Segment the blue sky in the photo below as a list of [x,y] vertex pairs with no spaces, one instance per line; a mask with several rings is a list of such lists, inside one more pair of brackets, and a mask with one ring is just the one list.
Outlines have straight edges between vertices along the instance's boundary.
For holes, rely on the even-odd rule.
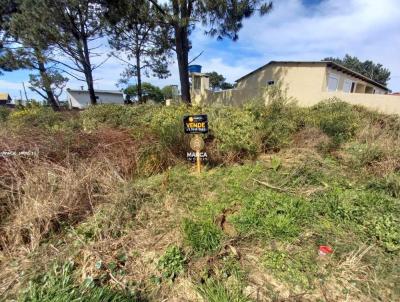
[[[218,41],[203,34],[203,29],[198,27],[191,36],[193,47],[189,57],[194,57],[202,51],[205,53],[195,62],[203,66],[203,71],[216,71],[222,74],[231,82],[258,67],[272,60],[319,60],[328,56],[342,57],[347,53],[358,57],[362,60],[369,59],[382,64],[390,70],[392,75],[388,87],[394,91],[400,91],[400,6],[398,0],[291,0],[277,0],[271,13],[263,17],[255,16],[249,19],[245,20],[243,28],[239,34],[239,41],[233,42],[228,40]],[[117,89],[116,84],[124,67],[117,59],[112,58],[94,73],[96,89]],[[0,91],[7,91],[14,97],[19,97],[19,92],[22,88],[21,82],[28,82],[28,71],[16,71],[0,76]],[[170,65],[171,77],[162,80],[154,78],[144,80],[160,86],[180,83],[176,63]],[[71,79],[66,87],[79,88],[83,83]],[[29,97],[35,97],[35,94],[28,91]],[[108,50],[106,42],[103,49]]]

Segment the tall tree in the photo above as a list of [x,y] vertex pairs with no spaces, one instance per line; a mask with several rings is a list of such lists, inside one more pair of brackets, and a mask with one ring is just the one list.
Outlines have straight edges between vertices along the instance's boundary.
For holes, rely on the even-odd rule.
[[324,58],[323,61],[332,61],[342,65],[365,76],[370,78],[384,85],[387,85],[387,83],[390,79],[390,73],[389,69],[383,67],[383,65],[379,63],[375,63],[371,60],[367,60],[363,62],[356,57],[346,54],[343,59],[331,57]]
[[[18,6],[15,0],[0,0],[0,57],[4,56],[5,47],[10,43],[12,43],[12,38],[10,42],[9,26],[12,15],[17,12]],[[0,76],[2,70],[7,70],[7,65],[4,65],[4,60],[0,64]]]
[[[147,102],[148,100],[152,100],[155,102],[160,103],[164,101],[164,97],[161,89],[158,87],[146,82],[142,82],[142,94],[143,92],[142,98],[142,102]],[[129,95],[138,97],[137,92],[137,85],[129,85],[124,91],[124,93]]]
[[[59,106],[58,97],[67,80],[56,68],[56,64],[50,63],[52,54],[51,46],[45,36],[38,26],[44,23],[47,20],[43,19],[36,23],[30,20],[30,1],[26,0],[20,0],[18,3],[18,8],[7,21],[7,34],[11,39],[12,43],[8,43],[7,47],[3,51],[0,57],[0,63],[6,70],[27,69],[37,72],[34,74],[30,74],[30,88],[44,98],[51,105],[54,110],[58,110]],[[56,94],[54,90],[59,90]]]
[[[94,45],[95,41],[102,37],[103,29],[103,25],[100,19],[102,12],[102,8],[98,1],[92,0],[25,0],[30,4],[29,11],[31,12],[30,19],[45,36],[48,42],[55,46],[62,58],[56,62],[65,67],[64,72],[78,80],[86,82],[88,88],[91,104],[96,104],[96,98],[94,90],[94,84],[93,71],[104,63],[105,60],[97,64],[93,64],[92,59],[102,55],[94,51],[102,45]],[[45,22],[41,22],[44,18]]]
[[220,89],[224,90],[226,89],[230,89],[234,87],[232,84],[226,82],[226,80],[224,76],[214,71],[205,74],[208,75],[209,79],[209,83],[212,90]]
[[190,91],[188,69],[189,55],[189,51],[191,47],[189,37],[194,28],[197,23],[201,23],[206,29],[205,33],[211,36],[219,39],[228,38],[234,40],[238,40],[238,32],[243,27],[242,20],[250,17],[257,11],[262,15],[268,13],[272,8],[272,2],[267,2],[263,0],[231,0],[227,1],[219,0],[170,0],[163,4],[159,4],[157,0],[147,0],[154,4],[160,13],[161,18],[160,23],[172,26],[174,30],[175,46],[179,71],[182,97],[183,101],[190,103]]
[[122,75],[121,83],[128,83],[132,77],[136,77],[137,81],[136,89],[139,102],[142,102],[142,75],[149,76],[151,74],[159,78],[165,78],[169,76],[168,64],[171,56],[171,32],[168,27],[160,26],[156,21],[158,12],[150,2],[142,1],[119,0],[112,1],[112,5],[107,5],[106,19],[109,24],[108,28],[109,40],[111,47],[117,51],[116,57],[125,62],[128,66]]
[[32,45],[14,43],[13,49],[6,49],[0,59],[0,63],[6,70],[10,71],[18,69],[27,69],[36,72],[29,75],[30,89],[38,94],[49,103],[54,110],[59,110],[59,103],[58,98],[62,92],[68,79],[61,74],[57,68],[56,64],[52,64],[50,63],[51,59],[47,55],[45,50],[38,48],[32,48]]

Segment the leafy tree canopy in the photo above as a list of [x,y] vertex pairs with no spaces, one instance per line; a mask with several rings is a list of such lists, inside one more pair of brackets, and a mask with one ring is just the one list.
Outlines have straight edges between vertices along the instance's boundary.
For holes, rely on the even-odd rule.
[[[160,103],[164,101],[164,96],[160,88],[156,86],[146,82],[142,82],[142,87],[143,101],[145,101],[152,100],[158,103]],[[132,96],[137,97],[137,85],[135,84],[133,85],[129,85],[124,91],[124,93],[129,95]]]
[[105,18],[107,25],[107,33],[109,37],[109,42],[114,51],[113,52],[114,56],[128,65],[122,75],[121,83],[126,84],[134,77],[137,79],[137,94],[139,101],[142,101],[142,75],[147,77],[151,74],[160,78],[167,78],[170,74],[168,67],[172,53],[172,36],[171,27],[162,26],[156,22],[159,13],[150,2],[146,1],[126,0],[113,0],[105,3]]
[[384,85],[387,85],[387,83],[390,79],[390,71],[386,68],[384,68],[382,64],[378,63],[374,63],[373,61],[369,60],[363,61],[365,62],[360,61],[357,57],[346,54],[343,59],[331,57],[324,58],[323,61],[332,61],[348,68],[365,76],[370,78],[375,81]]
[[175,42],[174,49],[176,52],[180,79],[182,100],[188,103],[191,103],[188,70],[189,59],[188,56],[191,46],[190,35],[197,24],[201,24],[204,29],[206,34],[219,39],[228,38],[234,40],[238,40],[238,33],[243,25],[243,20],[250,17],[258,12],[260,15],[264,15],[272,9],[272,2],[261,0],[232,0],[228,1],[216,0],[211,1],[195,0],[173,0],[165,1],[149,0],[160,13],[161,20],[159,20],[160,24],[164,24],[173,27]]
[[163,95],[165,99],[172,99],[178,96],[179,92],[178,91],[177,86],[173,85],[168,85],[164,87],[163,86],[162,91]]
[[213,90],[220,89],[224,90],[227,89],[231,89],[235,86],[233,84],[227,83],[225,78],[223,75],[216,73],[218,72],[213,71],[213,72],[206,73],[207,76],[208,74],[210,86],[212,89]]

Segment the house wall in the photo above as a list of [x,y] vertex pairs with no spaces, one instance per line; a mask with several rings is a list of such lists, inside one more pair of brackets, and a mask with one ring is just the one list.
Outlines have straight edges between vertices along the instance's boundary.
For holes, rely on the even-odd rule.
[[194,103],[214,103],[238,105],[251,100],[258,99],[265,99],[265,89],[268,85],[268,81],[274,81],[274,84],[281,83],[283,89],[287,90],[287,94],[295,97],[305,103],[310,102],[321,94],[322,90],[326,85],[326,68],[324,64],[313,63],[307,64],[300,64],[293,63],[279,66],[272,63],[261,70],[250,75],[237,83],[237,88],[235,89],[216,92],[203,91],[198,94],[193,95]]
[[341,71],[327,67],[326,70],[326,81],[328,78],[328,74],[331,73],[337,75],[339,78],[339,82],[338,86],[337,91],[343,91],[344,85],[344,81],[347,79],[352,81],[356,83],[355,90],[356,93],[372,93],[372,91],[366,91],[366,87],[371,87],[376,90],[375,91],[376,94],[385,94],[386,92],[381,88],[377,86],[360,79],[344,73]]
[[[68,102],[70,106],[76,108],[83,109],[88,107],[90,103],[90,97],[88,92],[86,91],[67,91],[68,93]],[[96,96],[98,96],[98,101],[97,99],[98,104],[124,104],[124,101],[122,93],[120,94],[115,93],[115,94],[111,93],[95,92]]]
[[[271,65],[247,77],[239,82],[236,89],[226,90],[219,92],[214,92],[206,90],[192,96],[194,102],[198,104],[222,104],[227,105],[240,106],[252,100],[257,100],[267,104],[268,98],[265,92],[265,88],[269,80],[281,82],[289,97],[295,98],[300,106],[311,106],[323,100],[335,97],[352,104],[362,105],[389,114],[400,114],[400,96],[380,94],[364,94],[366,82],[353,78],[347,75],[343,74],[343,79],[339,79],[339,91],[333,92],[327,92],[327,77],[329,70],[325,65],[312,64],[299,66],[295,64],[281,66]],[[342,91],[343,88],[344,76],[357,81],[356,91],[362,93],[346,93]],[[336,69],[335,73],[340,73]]]

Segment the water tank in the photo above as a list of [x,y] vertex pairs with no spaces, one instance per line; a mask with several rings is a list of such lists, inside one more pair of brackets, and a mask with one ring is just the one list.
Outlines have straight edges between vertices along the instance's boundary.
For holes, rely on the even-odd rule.
[[188,67],[188,72],[191,73],[201,73],[202,66],[200,65],[191,65],[189,66]]

